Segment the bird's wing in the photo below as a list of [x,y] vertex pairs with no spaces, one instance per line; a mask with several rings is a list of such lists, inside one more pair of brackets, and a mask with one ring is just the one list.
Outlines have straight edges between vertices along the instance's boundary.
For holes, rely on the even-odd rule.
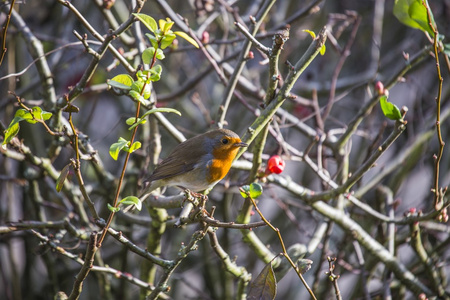
[[191,148],[188,152],[188,157],[182,153],[186,153],[185,149],[182,147],[176,147],[172,153],[157,166],[153,173],[148,179],[149,182],[156,180],[168,178],[192,171],[198,163],[204,152],[201,148],[201,144],[197,147]]

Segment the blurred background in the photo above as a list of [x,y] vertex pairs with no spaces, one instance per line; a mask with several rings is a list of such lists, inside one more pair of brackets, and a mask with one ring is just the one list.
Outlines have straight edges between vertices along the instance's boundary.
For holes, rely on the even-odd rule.
[[[317,56],[294,85],[291,94],[273,119],[264,149],[262,171],[269,156],[280,155],[287,163],[283,173],[260,182],[265,190],[258,203],[262,213],[280,231],[286,246],[301,245],[309,247],[305,257],[315,262],[304,276],[318,299],[335,299],[333,284],[325,273],[330,270],[326,256],[337,257],[335,272],[343,299],[386,299],[386,289],[391,289],[392,299],[415,299],[420,292],[413,292],[388,271],[386,263],[373,256],[350,232],[317,210],[302,197],[271,181],[288,180],[317,193],[331,189],[304,158],[305,151],[311,162],[340,184],[361,166],[394,129],[395,123],[384,116],[378,104],[368,111],[338,157],[334,143],[345,132],[360,110],[367,106],[375,95],[375,82],[392,83],[388,99],[400,108],[407,106],[406,130],[351,190],[359,201],[386,215],[385,201],[378,187],[385,186],[392,195],[393,214],[399,219],[407,212],[433,212],[435,169],[433,155],[440,151],[434,126],[436,119],[436,98],[439,85],[434,58],[430,51],[431,40],[422,31],[405,26],[393,14],[394,0],[336,1],[275,1],[256,37],[264,46],[271,47],[273,36],[289,24],[289,40],[285,43],[279,59],[280,87],[291,68],[302,56],[313,40],[307,30],[317,33],[326,25],[328,32],[325,54]],[[31,157],[44,158],[58,173],[75,157],[67,139],[50,136],[42,125],[22,122],[18,137],[30,151],[30,156],[18,147],[3,148],[0,158],[0,293],[2,299],[50,299],[59,291],[69,294],[81,265],[56,249],[56,245],[80,259],[86,253],[87,240],[68,231],[63,222],[67,217],[80,233],[98,229],[87,209],[88,224],[84,223],[77,204],[85,208],[75,175],[71,171],[68,178],[73,186],[70,192],[56,193],[54,179]],[[85,25],[89,24],[103,37],[128,19],[136,1],[111,0],[73,1],[80,17],[59,1],[17,1],[6,36],[7,52],[0,69],[0,121],[3,132],[19,107],[13,93],[22,98],[29,107],[38,106],[57,114],[58,103],[64,105],[64,95],[79,83],[94,58],[72,32],[85,36],[90,49],[97,50],[101,43]],[[109,147],[121,136],[130,137],[125,120],[135,114],[136,104],[128,97],[108,89],[107,80],[128,71],[108,49],[81,93],[70,100],[81,110],[72,117],[84,148],[81,169],[87,190],[100,216],[106,220],[109,212],[105,203],[112,203],[125,155],[114,161],[109,154]],[[153,84],[152,99],[158,107],[177,108],[183,115],[165,114],[166,120],[187,138],[214,128],[227,90],[203,52],[181,38],[174,45],[164,50],[161,80]],[[184,18],[229,80],[236,65],[245,37],[235,28],[234,21],[250,27],[250,16],[256,15],[264,1],[191,0],[187,1],[148,0],[141,11],[157,20],[165,19],[171,10]],[[426,263],[410,243],[414,238],[411,224],[395,224],[395,247],[392,254],[430,290],[447,289],[441,299],[448,299],[447,277],[449,272],[449,225],[431,218],[420,223],[421,243],[429,259]],[[227,272],[205,237],[174,271],[169,280],[170,290],[164,297],[170,299],[234,299],[237,294],[237,279]],[[253,58],[246,62],[225,118],[225,126],[242,136],[263,109],[264,95],[270,80],[268,60],[264,53],[252,46]],[[252,144],[238,166],[210,193],[207,207],[217,206],[214,217],[222,222],[235,222],[244,201],[237,188],[247,183],[249,163],[254,149]],[[86,278],[81,299],[136,299],[144,296],[138,285],[113,273],[95,271]],[[147,155],[155,146],[151,137],[157,123],[154,119],[139,130],[137,138],[144,146],[131,156],[122,195],[138,195],[142,179],[154,168]],[[220,227],[216,232],[220,244],[232,259],[256,278],[266,264],[244,240],[240,230]],[[144,259],[113,238],[108,236],[94,262],[140,279]],[[388,249],[388,224],[346,201],[341,195],[326,202],[331,207],[339,207],[375,240]],[[111,42],[112,46],[135,68],[142,64],[139,53],[141,45],[149,46],[146,27],[136,21],[130,28]],[[149,213],[145,209],[134,217],[116,216],[111,226],[144,250],[151,229]],[[190,224],[180,228],[167,227],[162,237],[160,255],[166,259],[175,259],[182,243],[188,243],[198,224]],[[295,272],[291,270],[278,283],[276,299],[308,299],[309,295]],[[441,55],[441,71],[444,78],[441,104],[443,141],[449,141],[449,69]],[[429,0],[440,35],[449,36],[450,1]],[[282,251],[277,236],[269,227],[253,228],[254,234],[276,255]],[[161,136],[161,159],[179,143],[167,126],[158,125]],[[450,155],[446,146],[440,165],[440,187],[450,184]],[[9,2],[2,1],[0,20],[4,25],[9,11]],[[404,74],[396,77],[417,56],[417,63]],[[164,271],[156,268],[156,283]],[[168,189],[167,194],[176,195],[180,190]],[[174,209],[167,212],[176,217],[180,209]],[[37,237],[36,232],[48,238],[47,242]],[[251,222],[261,221],[256,213]]]

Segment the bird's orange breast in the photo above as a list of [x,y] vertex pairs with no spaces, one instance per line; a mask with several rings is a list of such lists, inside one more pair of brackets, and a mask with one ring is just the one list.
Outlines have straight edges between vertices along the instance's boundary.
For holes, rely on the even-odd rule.
[[213,149],[213,155],[214,159],[213,159],[211,164],[208,169],[209,173],[208,180],[210,182],[215,182],[220,180],[226,176],[231,167],[233,161],[239,149],[240,148],[234,147],[228,147],[224,148]]

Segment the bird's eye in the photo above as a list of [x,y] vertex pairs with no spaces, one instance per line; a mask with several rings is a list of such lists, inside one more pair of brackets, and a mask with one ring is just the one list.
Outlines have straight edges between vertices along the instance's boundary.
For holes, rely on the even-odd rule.
[[228,144],[229,140],[225,138],[221,140],[222,144],[224,144],[224,145]]

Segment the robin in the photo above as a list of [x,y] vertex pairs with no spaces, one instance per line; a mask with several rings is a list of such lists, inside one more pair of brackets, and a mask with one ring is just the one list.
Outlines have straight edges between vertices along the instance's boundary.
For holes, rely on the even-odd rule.
[[201,192],[212,189],[220,180],[224,178],[230,169],[240,147],[247,147],[249,144],[242,142],[239,136],[231,130],[223,129],[215,129],[189,139],[176,146],[169,156],[160,163],[146,181],[148,184],[140,198],[142,202],[157,188],[165,186],[177,186],[195,192]]

